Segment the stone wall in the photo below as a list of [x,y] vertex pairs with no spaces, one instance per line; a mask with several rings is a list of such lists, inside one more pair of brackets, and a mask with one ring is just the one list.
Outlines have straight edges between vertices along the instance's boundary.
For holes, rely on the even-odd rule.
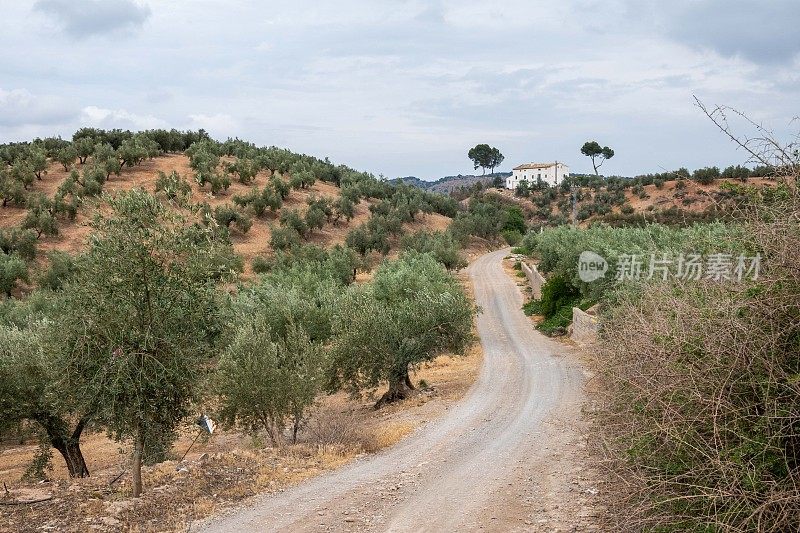
[[522,261],[522,270],[525,274],[532,290],[532,297],[537,300],[541,298],[541,289],[545,282],[544,278],[538,271],[535,266],[528,265],[525,261]]
[[577,307],[573,307],[573,320],[571,328],[571,339],[580,344],[589,344],[596,341],[599,327],[599,322],[597,316],[583,311]]

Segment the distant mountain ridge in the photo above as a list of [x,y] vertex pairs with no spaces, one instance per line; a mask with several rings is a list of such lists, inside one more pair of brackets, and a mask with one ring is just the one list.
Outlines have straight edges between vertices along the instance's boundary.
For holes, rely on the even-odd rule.
[[422,180],[414,176],[409,176],[390,180],[391,183],[403,183],[426,190],[442,193],[448,193],[455,189],[463,186],[468,187],[480,182],[487,183],[491,183],[495,177],[505,178],[511,175],[511,172],[499,172],[489,175],[458,175],[446,176],[434,181],[430,181]]

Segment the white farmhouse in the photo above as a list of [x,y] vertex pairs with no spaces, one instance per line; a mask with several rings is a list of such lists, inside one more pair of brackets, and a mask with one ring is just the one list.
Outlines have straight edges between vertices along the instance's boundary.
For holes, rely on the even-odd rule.
[[560,185],[563,179],[569,175],[569,167],[563,163],[557,162],[551,163],[533,163],[523,164],[513,168],[512,175],[506,178],[506,188],[513,190],[525,179],[531,185],[536,184],[538,179],[552,186]]

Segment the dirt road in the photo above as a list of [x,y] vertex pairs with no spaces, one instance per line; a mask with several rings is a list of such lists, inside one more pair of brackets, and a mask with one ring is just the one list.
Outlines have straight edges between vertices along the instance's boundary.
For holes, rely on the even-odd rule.
[[477,302],[484,309],[478,318],[478,330],[484,350],[484,365],[473,389],[441,419],[432,421],[390,449],[304,483],[286,491],[257,498],[246,506],[191,529],[216,532],[267,531],[434,531],[472,530],[507,531],[519,530],[566,531],[594,530],[592,500],[596,491],[583,459],[585,451],[581,436],[580,408],[583,401],[584,372],[570,349],[539,334],[520,310],[523,298],[516,284],[501,268],[505,250],[484,255],[469,267]]

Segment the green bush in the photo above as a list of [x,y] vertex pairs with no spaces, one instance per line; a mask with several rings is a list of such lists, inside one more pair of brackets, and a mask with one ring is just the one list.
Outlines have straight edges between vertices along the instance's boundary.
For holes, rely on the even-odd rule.
[[571,309],[580,297],[579,291],[563,278],[559,276],[552,276],[546,281],[541,290],[540,309],[545,318],[549,318],[557,314],[563,307],[568,306],[570,309],[570,321],[571,319]]
[[265,258],[261,256],[257,256],[251,260],[251,264],[253,271],[258,274],[262,274],[268,272],[271,266],[270,262]]
[[541,306],[541,302],[538,300],[530,300],[523,305],[523,311],[526,316],[538,315],[542,315]]
[[506,231],[515,232],[521,235],[525,233],[527,229],[526,226],[523,213],[520,207],[516,206],[512,206],[505,211],[505,221],[503,225],[503,230]]
[[435,259],[441,263],[449,270],[453,270],[465,267],[467,263],[461,252],[458,244],[449,233],[423,231],[404,236],[401,240],[401,248],[406,251],[413,250],[422,253],[429,253],[433,255]]
[[504,239],[508,245],[513,246],[517,245],[522,239],[522,235],[519,231],[515,230],[504,230],[501,234]]
[[526,235],[520,245],[512,248],[511,253],[515,254],[524,255],[530,255],[531,249],[527,246],[525,241],[527,237]]
[[66,282],[70,280],[77,270],[78,266],[72,256],[64,252],[56,251],[52,251],[47,254],[49,264],[47,268],[39,277],[37,281],[40,288],[45,288],[54,291],[60,290]]
[[551,316],[547,317],[536,326],[539,331],[549,336],[563,335],[566,331],[566,329],[572,321],[573,313],[573,305],[564,305],[556,310]]
[[692,179],[697,182],[704,185],[708,185],[714,183],[715,180],[721,177],[719,167],[704,167],[706,168],[696,169],[692,175]]
[[0,293],[10,298],[19,281],[29,282],[27,265],[23,259],[16,255],[7,255],[4,253],[0,253]]

